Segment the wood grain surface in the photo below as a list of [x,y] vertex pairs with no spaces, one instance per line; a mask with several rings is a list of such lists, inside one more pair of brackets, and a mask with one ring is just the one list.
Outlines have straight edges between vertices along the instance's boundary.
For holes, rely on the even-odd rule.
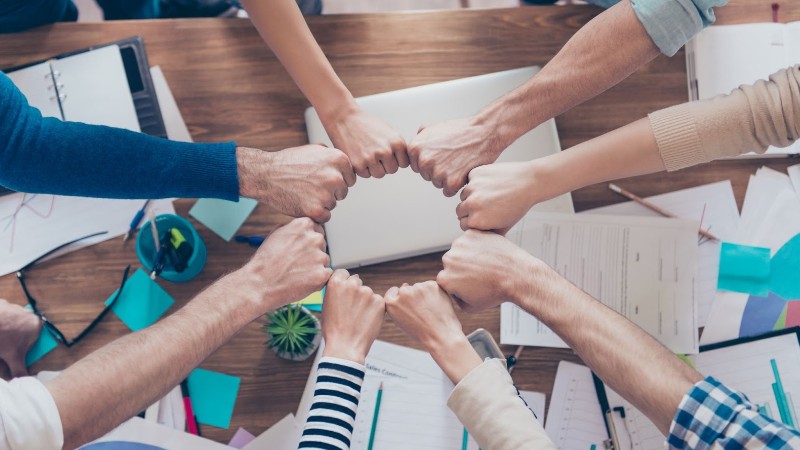
[[[0,35],[0,67],[9,67],[84,47],[135,35],[143,36],[150,64],[161,66],[195,141],[235,140],[241,145],[275,150],[307,143],[302,111],[309,105],[247,19],[202,19],[190,20],[130,21],[90,24],[56,24],[14,35]],[[358,96],[524,66],[545,64],[577,29],[602,10],[587,5],[486,10],[311,17],[308,21],[315,36],[346,85]],[[311,364],[282,361],[264,346],[263,320],[250,325],[205,361],[201,367],[240,376],[242,382],[230,429],[202,427],[203,435],[225,443],[240,425],[257,435],[297,407]],[[97,314],[108,295],[116,288],[125,264],[138,264],[132,244],[122,248],[120,238],[39,265],[29,273],[29,284],[41,307],[66,333],[74,335]],[[660,57],[611,90],[556,118],[563,149],[640,118],[656,109],[687,101],[685,64],[683,51],[672,58]],[[784,158],[717,162],[675,173],[632,178],[619,183],[639,195],[650,195],[731,178],[740,207],[749,177],[761,164],[780,170],[795,162]],[[221,275],[240,267],[254,252],[249,246],[225,242],[194,221],[208,248],[208,264],[199,278],[184,284],[160,282],[176,301],[173,312]],[[355,270],[380,294],[395,285],[432,279],[441,268],[440,253]],[[578,360],[570,350],[527,348],[513,376],[519,388],[550,393],[558,360]],[[33,366],[32,371],[62,369],[106,343],[130,331],[111,314],[84,342],[69,350],[61,346]],[[732,0],[729,6],[718,9],[719,23],[739,23],[771,20],[770,1]],[[577,211],[623,201],[601,184],[572,193]],[[240,231],[246,234],[266,234],[288,219],[261,204]],[[479,314],[460,314],[466,332],[482,326],[499,338],[499,309]],[[14,276],[0,277],[0,296],[21,305],[25,300]],[[385,323],[380,339],[416,347],[392,322]],[[800,20],[800,2],[781,1],[781,21]],[[177,213],[186,216],[194,200],[177,200]]]

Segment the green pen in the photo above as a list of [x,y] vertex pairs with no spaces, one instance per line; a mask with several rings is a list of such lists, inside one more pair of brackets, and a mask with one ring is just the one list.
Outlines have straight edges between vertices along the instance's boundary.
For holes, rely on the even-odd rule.
[[383,391],[383,384],[382,381],[378,388],[376,402],[371,426],[370,437],[368,443],[368,450],[373,450],[377,424],[381,402]]

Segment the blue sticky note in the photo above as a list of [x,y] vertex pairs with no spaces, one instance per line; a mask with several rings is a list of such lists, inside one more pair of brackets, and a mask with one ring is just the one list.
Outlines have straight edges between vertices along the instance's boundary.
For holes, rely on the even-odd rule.
[[[25,360],[26,366],[30,366],[58,346],[58,342],[44,326],[41,329],[40,334],[37,340],[28,352],[27,352]],[[30,306],[26,306],[25,308],[31,310]]]
[[257,201],[247,198],[242,198],[237,202],[233,202],[216,199],[201,199],[196,202],[188,213],[226,241],[230,241],[244,222],[252,212],[257,205]]
[[199,368],[192,371],[188,378],[188,388],[193,410],[199,423],[227,429],[229,427],[240,384],[240,378],[225,374]]
[[770,273],[770,248],[756,247],[722,242],[718,283],[718,289],[722,290],[747,293],[765,298],[769,293]]
[[771,290],[782,297],[791,300],[800,299],[800,276],[797,269],[800,268],[800,234],[798,234],[784,244],[776,253],[771,262],[770,285]]
[[747,301],[740,325],[740,337],[747,337],[762,334],[773,330],[777,323],[787,304],[786,300],[772,293],[765,296],[750,296]]
[[[129,277],[123,288],[123,292],[112,307],[112,311],[133,331],[137,331],[153,324],[171,307],[174,302],[173,298],[154,281],[150,279],[149,275],[140,268]],[[117,292],[116,290],[105,303],[107,305],[111,302]]]

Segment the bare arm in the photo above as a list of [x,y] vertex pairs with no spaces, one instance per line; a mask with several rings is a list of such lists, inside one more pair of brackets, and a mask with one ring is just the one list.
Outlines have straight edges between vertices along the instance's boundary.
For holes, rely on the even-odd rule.
[[242,0],[252,21],[267,44],[274,52],[300,89],[317,111],[333,144],[347,154],[356,173],[363,177],[381,177],[388,173],[395,173],[399,168],[408,166],[405,141],[400,134],[383,122],[367,114],[357,106],[352,95],[338,76],[315,40],[294,0]]
[[185,378],[192,369],[249,323],[266,312],[318,289],[326,282],[330,272],[321,229],[308,219],[297,219],[288,225],[274,232],[245,267],[223,278],[200,294],[179,311],[150,327],[114,341],[74,364],[46,386],[55,400],[63,426],[65,448],[74,448],[102,435],[154,402]]
[[600,378],[644,413],[666,434],[682,398],[702,376],[637,326],[568,282],[548,266],[496,233],[469,230],[454,242],[450,251],[443,256],[444,269],[437,278],[438,283],[450,294],[456,297],[463,309],[470,311],[482,310],[509,301],[537,317],[564,340]]

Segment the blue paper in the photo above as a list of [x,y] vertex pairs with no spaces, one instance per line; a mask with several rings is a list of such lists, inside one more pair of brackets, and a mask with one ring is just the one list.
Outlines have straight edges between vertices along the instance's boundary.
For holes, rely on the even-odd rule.
[[[149,278],[148,274],[140,268],[129,277],[124,286],[122,294],[112,307],[112,311],[133,331],[137,331],[153,324],[171,307],[174,302],[173,298],[154,281]],[[104,304],[108,305],[112,301],[117,291],[115,291]]]
[[257,201],[247,198],[242,198],[237,202],[233,202],[216,199],[201,199],[196,202],[188,213],[226,241],[230,241],[257,205]]
[[764,297],[754,296],[750,296],[747,301],[740,326],[740,337],[746,337],[758,335],[772,331],[776,325],[787,304],[786,300],[772,293]]
[[225,374],[198,368],[191,372],[188,378],[188,388],[193,410],[199,423],[227,429],[229,427],[240,384],[240,378]]
[[784,298],[791,300],[800,299],[800,234],[798,234],[784,244],[778,251],[772,259],[770,278],[770,290]]
[[718,289],[722,290],[747,293],[765,298],[769,294],[770,282],[770,249],[766,248],[741,245],[723,242],[721,248],[720,265],[718,283]]
[[[58,346],[58,342],[46,328],[42,326],[39,337],[26,355],[25,362],[26,366],[30,366]],[[29,305],[24,308],[29,310],[31,309]]]

